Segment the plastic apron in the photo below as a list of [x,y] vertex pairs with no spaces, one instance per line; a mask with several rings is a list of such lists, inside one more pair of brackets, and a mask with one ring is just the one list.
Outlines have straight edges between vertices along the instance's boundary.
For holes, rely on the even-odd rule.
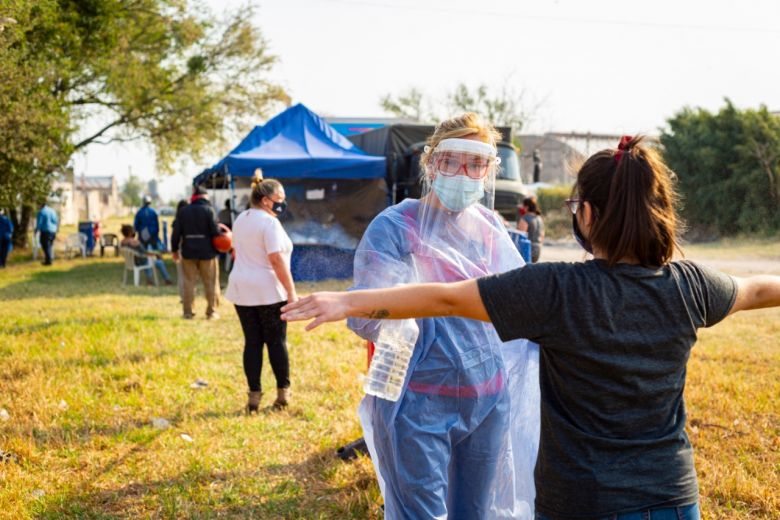
[[[539,437],[538,345],[524,340],[502,343],[491,324],[462,318],[450,317],[415,320],[419,332],[401,396],[397,403],[366,395],[360,406],[361,421],[385,502],[385,518],[533,518],[534,483],[533,476]],[[375,217],[357,249],[355,260],[355,289],[375,288],[415,282],[450,282],[503,272],[523,265],[523,261],[496,215],[477,203],[457,213],[435,208],[416,200],[408,199]],[[348,326],[361,337],[375,341],[381,326],[402,326],[404,321],[349,319]]]

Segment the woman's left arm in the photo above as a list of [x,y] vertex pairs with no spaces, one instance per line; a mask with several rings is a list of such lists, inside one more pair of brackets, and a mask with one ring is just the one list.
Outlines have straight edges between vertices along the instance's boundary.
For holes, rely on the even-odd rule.
[[289,303],[298,301],[298,299],[293,280],[289,266],[280,252],[276,252],[268,254],[268,258],[277,278],[285,289],[287,293]]
[[759,275],[746,278],[734,277],[737,284],[737,294],[729,315],[742,310],[752,310],[756,309],[780,306],[780,276],[764,275]]
[[460,282],[413,284],[385,289],[359,290],[348,292],[326,292],[316,293],[301,299],[297,303],[285,305],[282,310],[282,319],[289,321],[313,320],[305,329],[310,330],[326,322],[337,321],[350,317],[374,319],[398,319],[446,316],[456,316],[484,321],[491,321],[480,295],[476,278]]

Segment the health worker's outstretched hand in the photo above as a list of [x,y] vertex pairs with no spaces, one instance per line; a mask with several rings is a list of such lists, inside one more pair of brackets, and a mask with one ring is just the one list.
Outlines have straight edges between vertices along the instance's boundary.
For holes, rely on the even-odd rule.
[[281,318],[286,321],[299,321],[312,319],[314,320],[305,327],[306,332],[312,330],[323,323],[342,320],[347,317],[347,311],[348,307],[346,301],[349,293],[329,292],[318,292],[302,298],[295,302],[290,303],[282,307],[282,313]]

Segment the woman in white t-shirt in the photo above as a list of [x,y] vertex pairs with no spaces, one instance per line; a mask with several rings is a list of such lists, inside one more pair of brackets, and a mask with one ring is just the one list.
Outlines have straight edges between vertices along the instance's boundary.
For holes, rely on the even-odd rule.
[[298,299],[291,273],[290,264],[293,244],[277,218],[286,208],[284,187],[278,181],[270,179],[263,180],[259,168],[252,183],[250,208],[239,215],[233,224],[232,238],[236,256],[235,263],[231,272],[225,298],[234,304],[241,323],[245,339],[243,365],[249,387],[247,413],[257,412],[262,395],[261,380],[263,345],[268,345],[269,358],[277,383],[277,398],[273,404],[274,408],[282,408],[288,405],[289,373],[289,363],[286,341],[287,326],[280,316],[280,308],[288,302],[294,302]]

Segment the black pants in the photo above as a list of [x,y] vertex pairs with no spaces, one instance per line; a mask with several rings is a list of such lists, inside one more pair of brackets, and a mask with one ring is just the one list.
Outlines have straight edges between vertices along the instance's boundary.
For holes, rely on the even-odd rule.
[[277,388],[286,388],[290,387],[289,374],[289,361],[286,343],[287,322],[281,319],[281,308],[288,302],[284,301],[275,304],[258,306],[235,306],[244,333],[245,343],[243,358],[244,369],[250,391],[261,391],[261,376],[264,344],[268,346],[269,359],[277,382]]
[[12,243],[10,238],[7,239],[3,237],[0,237],[0,267],[5,267],[7,258],[11,248]]
[[53,256],[52,251],[55,238],[55,233],[43,232],[43,230],[40,234],[40,240],[41,246],[44,252],[45,258],[44,264],[51,265]]

